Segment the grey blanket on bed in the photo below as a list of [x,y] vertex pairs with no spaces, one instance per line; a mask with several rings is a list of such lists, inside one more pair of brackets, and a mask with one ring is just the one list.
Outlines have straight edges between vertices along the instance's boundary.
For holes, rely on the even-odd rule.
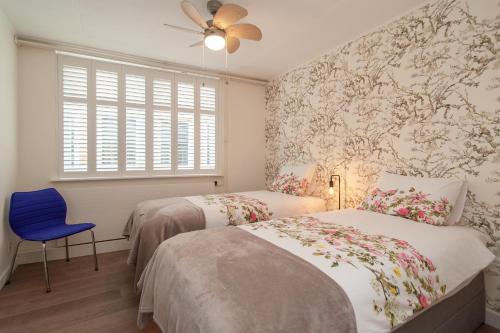
[[140,327],[145,325],[152,313],[163,333],[204,332],[210,333],[265,332],[356,332],[355,317],[351,303],[342,288],[333,280],[314,266],[289,252],[236,227],[227,227],[183,234],[162,243],[146,268],[138,286],[142,289],[138,323]]
[[124,231],[124,234],[130,236],[131,248],[128,259],[128,263],[135,266],[135,274],[134,285],[136,285],[142,273],[148,262],[161,242],[174,236],[181,233],[197,230],[204,229],[206,224],[204,212],[200,207],[183,198],[177,197],[164,199],[145,201],[138,206],[130,218]]

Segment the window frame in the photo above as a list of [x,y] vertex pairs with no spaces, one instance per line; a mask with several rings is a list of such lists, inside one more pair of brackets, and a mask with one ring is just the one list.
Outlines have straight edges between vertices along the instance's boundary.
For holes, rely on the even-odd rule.
[[[57,136],[58,180],[80,180],[141,178],[176,177],[222,176],[224,168],[223,156],[224,146],[223,106],[224,86],[220,78],[184,73],[132,64],[125,64],[105,59],[63,54],[57,54],[57,85],[58,105]],[[63,90],[63,69],[65,65],[83,67],[87,69],[87,172],[64,171],[64,101],[75,98],[64,97]],[[126,109],[127,105],[125,92],[126,73],[145,77],[145,131],[146,153],[144,170],[126,170]],[[153,85],[155,80],[169,80],[171,85],[171,93],[170,118],[171,124],[170,153],[171,165],[170,170],[154,170],[154,140],[153,123],[155,110]],[[177,123],[178,113],[184,110],[178,107],[177,94],[177,85],[179,81],[193,82],[194,86],[194,120],[194,144],[195,150],[193,170],[182,170],[178,168],[177,136],[178,132]],[[118,171],[97,171],[96,122],[97,105],[117,105],[118,121]],[[204,82],[216,86],[215,133],[216,138],[215,143],[216,160],[214,169],[200,169],[200,113],[207,113],[200,110],[200,85]],[[117,72],[118,78],[118,91],[117,102],[97,101],[96,94],[96,70]],[[161,111],[169,108],[162,106]]]

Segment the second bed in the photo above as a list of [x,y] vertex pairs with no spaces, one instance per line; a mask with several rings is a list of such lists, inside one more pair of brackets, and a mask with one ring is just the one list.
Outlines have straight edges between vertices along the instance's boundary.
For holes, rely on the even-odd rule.
[[137,282],[149,260],[161,242],[180,233],[229,225],[234,226],[277,218],[325,211],[325,201],[319,197],[290,195],[281,192],[262,191],[214,194],[196,196],[168,198],[145,201],[138,205],[131,216],[126,226],[124,233],[131,240],[131,248],[127,264],[135,266],[135,283]]

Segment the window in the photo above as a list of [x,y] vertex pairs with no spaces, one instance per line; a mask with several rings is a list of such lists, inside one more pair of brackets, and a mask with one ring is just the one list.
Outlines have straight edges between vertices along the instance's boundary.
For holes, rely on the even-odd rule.
[[60,121],[60,177],[65,178],[148,176],[187,174],[215,174],[219,172],[220,141],[219,90],[219,80],[139,67],[64,55],[59,55],[59,84],[61,112]]

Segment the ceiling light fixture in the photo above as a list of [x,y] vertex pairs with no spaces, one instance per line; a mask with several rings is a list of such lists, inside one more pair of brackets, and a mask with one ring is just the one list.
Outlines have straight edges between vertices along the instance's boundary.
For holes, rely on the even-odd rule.
[[225,38],[225,34],[223,31],[217,30],[206,30],[205,35],[204,42],[205,46],[211,50],[216,51],[220,50],[224,48],[226,44]]

